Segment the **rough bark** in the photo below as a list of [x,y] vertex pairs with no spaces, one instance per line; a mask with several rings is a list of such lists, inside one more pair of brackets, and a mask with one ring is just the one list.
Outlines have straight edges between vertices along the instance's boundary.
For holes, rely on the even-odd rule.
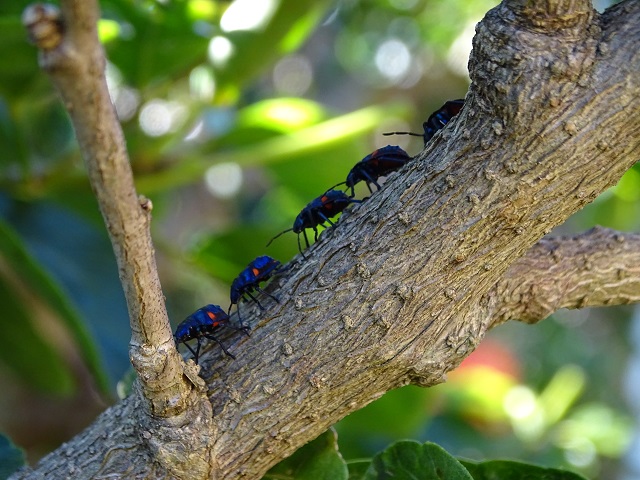
[[640,234],[624,233],[598,227],[575,237],[544,238],[531,248],[525,256],[514,262],[496,286],[487,296],[494,308],[492,316],[495,325],[514,318],[526,323],[536,323],[561,308],[577,309],[586,307],[640,303]]
[[[579,237],[540,239],[615,182],[637,161],[640,151],[640,120],[637,108],[640,92],[640,2],[622,2],[600,16],[585,0],[535,2],[506,0],[479,23],[469,64],[472,83],[463,112],[433,139],[418,158],[389,180],[383,189],[342,217],[337,228],[328,233],[269,287],[281,297],[280,305],[267,301],[268,311],[247,313],[254,329],[250,338],[235,334],[222,338],[239,357],[234,362],[212,345],[200,361],[213,416],[198,442],[208,445],[206,452],[188,450],[192,440],[179,428],[173,434],[162,419],[140,424],[135,414],[147,394],[144,388],[100,416],[92,427],[44,459],[33,471],[24,471],[13,478],[63,478],[72,468],[86,478],[119,474],[126,478],[170,477],[203,478],[205,474],[181,469],[190,456],[210,463],[209,478],[259,478],[269,467],[346,415],[394,388],[411,383],[427,387],[443,381],[446,374],[474,349],[489,328],[513,317],[533,324],[559,308],[640,302],[639,235],[597,229]],[[187,416],[171,418],[188,429]],[[160,459],[153,442],[163,443]]]

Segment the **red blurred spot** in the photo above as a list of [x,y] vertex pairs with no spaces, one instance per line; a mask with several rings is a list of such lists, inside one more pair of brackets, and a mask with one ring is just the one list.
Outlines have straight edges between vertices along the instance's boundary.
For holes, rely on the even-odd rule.
[[515,379],[521,379],[521,369],[518,357],[507,347],[498,341],[490,339],[485,339],[459,366],[455,371],[461,371],[477,367],[487,367],[510,376]]

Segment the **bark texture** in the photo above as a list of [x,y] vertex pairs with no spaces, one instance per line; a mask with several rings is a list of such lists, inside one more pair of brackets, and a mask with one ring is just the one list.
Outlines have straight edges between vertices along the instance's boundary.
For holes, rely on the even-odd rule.
[[[355,207],[302,258],[295,258],[290,269],[268,287],[282,299],[279,305],[266,300],[267,312],[246,314],[254,329],[250,338],[233,334],[222,339],[239,357],[234,362],[210,345],[200,360],[211,411],[196,400],[188,410],[211,423],[196,442],[209,446],[205,451],[190,451],[193,415],[183,414],[136,424],[136,413],[148,393],[144,388],[104,413],[91,428],[42,460],[34,470],[15,474],[14,478],[63,478],[72,466],[86,479],[118,474],[126,478],[260,478],[268,468],[348,414],[395,388],[411,383],[426,386],[437,384],[475,348],[490,327],[512,318],[534,323],[559,308],[640,302],[639,235],[597,229],[575,238],[541,238],[615,182],[640,158],[640,1],[622,2],[600,16],[586,0],[533,2],[522,0],[505,0],[479,23],[469,64],[472,84],[462,113],[428,144],[426,149],[366,202]],[[191,456],[210,465],[210,471],[182,469]],[[187,365],[188,377],[199,383]]]

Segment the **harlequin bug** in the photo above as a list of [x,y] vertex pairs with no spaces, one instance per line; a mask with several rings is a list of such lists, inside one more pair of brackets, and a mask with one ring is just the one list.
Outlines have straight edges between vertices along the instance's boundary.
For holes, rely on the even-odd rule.
[[311,201],[298,215],[295,220],[292,228],[284,230],[271,239],[266,246],[268,246],[278,237],[287,232],[292,231],[298,235],[297,239],[299,251],[304,258],[306,258],[302,250],[300,242],[300,233],[304,234],[305,244],[308,249],[310,245],[305,230],[310,228],[314,230],[314,240],[317,241],[318,237],[318,233],[317,226],[323,226],[328,222],[332,228],[336,225],[329,219],[340,213],[351,203],[360,203],[360,201],[351,198],[341,191],[330,189],[322,195]]
[[460,112],[464,104],[464,99],[457,99],[455,100],[447,101],[444,105],[430,115],[427,120],[423,124],[424,133],[422,134],[410,132],[391,132],[383,133],[383,135],[410,135],[423,137],[425,146],[437,131],[442,129],[450,120]]
[[345,182],[343,182],[351,191],[351,197],[355,197],[355,185],[361,181],[365,181],[370,192],[374,193],[371,187],[371,183],[379,189],[381,188],[377,181],[377,179],[401,168],[407,162],[412,159],[403,149],[397,146],[388,145],[373,152],[365,157],[359,162],[355,164],[348,174]]
[[253,294],[256,291],[268,296],[279,303],[279,299],[260,288],[259,284],[268,280],[281,268],[281,263],[269,256],[259,256],[249,263],[249,265],[236,277],[232,283],[230,291],[230,297],[231,303],[227,313],[230,313],[232,306],[236,304],[240,324],[243,325],[239,309],[239,301],[243,299],[247,300],[246,296],[257,304],[260,309],[264,311],[264,308]]
[[[174,335],[175,342],[177,347],[180,343],[184,343],[195,358],[195,363],[198,364],[200,346],[202,337],[215,341],[221,347],[225,354],[235,359],[235,356],[229,352],[226,348],[213,334],[214,331],[222,327],[238,330],[248,335],[247,327],[242,327],[238,328],[230,324],[229,317],[218,305],[209,304],[199,309],[190,315],[177,326]],[[195,351],[186,342],[192,339],[197,339],[197,346]]]

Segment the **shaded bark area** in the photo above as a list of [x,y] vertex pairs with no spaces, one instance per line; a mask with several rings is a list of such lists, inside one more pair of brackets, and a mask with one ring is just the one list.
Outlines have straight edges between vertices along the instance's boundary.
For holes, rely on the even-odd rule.
[[[266,299],[267,312],[245,312],[253,328],[251,338],[229,335],[221,338],[239,357],[234,362],[210,344],[200,360],[213,418],[207,442],[211,478],[260,478],[269,467],[324,431],[327,427],[390,390],[411,383],[426,386],[437,384],[473,350],[489,328],[512,317],[533,323],[560,307],[639,302],[638,236],[600,230],[575,238],[540,239],[618,180],[640,155],[640,119],[636,109],[640,95],[640,2],[619,3],[600,17],[586,1],[529,2],[510,0],[493,9],[478,26],[470,66],[472,85],[462,113],[431,141],[419,157],[389,179],[384,188],[343,216],[335,230],[327,231],[306,255],[292,260],[292,268],[268,286],[282,301],[280,305]],[[176,432],[148,421],[144,427],[129,424],[145,390],[141,390],[108,411],[84,433],[44,459],[32,473],[26,471],[13,478],[59,478],[68,474],[64,461],[81,465],[84,478],[117,471],[127,478],[170,477],[148,448],[154,438],[164,443],[161,465],[183,464],[189,448],[188,427],[176,416]],[[119,442],[132,448],[108,449],[106,436],[119,430]],[[88,443],[101,461],[89,461]],[[110,431],[103,430],[102,418],[111,418]],[[204,478],[199,471],[182,478]]]

